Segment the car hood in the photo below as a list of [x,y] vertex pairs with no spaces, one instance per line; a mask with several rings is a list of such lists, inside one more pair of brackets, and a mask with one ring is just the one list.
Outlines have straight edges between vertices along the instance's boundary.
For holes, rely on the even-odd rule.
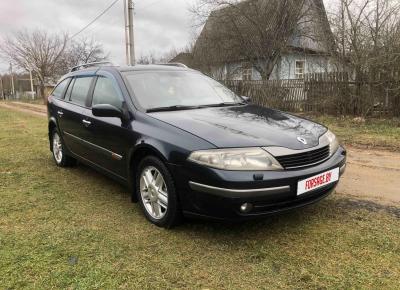
[[[207,108],[192,110],[173,111],[150,113],[149,115],[159,120],[191,133],[213,144],[217,147],[222,148],[256,147],[271,146],[277,146],[284,147],[296,150],[300,150],[313,147],[319,145],[319,138],[328,130],[323,126],[318,124],[295,116],[278,111],[254,105],[247,105],[243,106]],[[303,144],[297,137],[305,139],[307,144]]]

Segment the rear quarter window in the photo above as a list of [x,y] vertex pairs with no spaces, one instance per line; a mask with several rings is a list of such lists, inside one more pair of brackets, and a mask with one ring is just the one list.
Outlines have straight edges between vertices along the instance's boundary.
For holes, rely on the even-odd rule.
[[58,99],[62,99],[64,95],[65,90],[70,80],[71,79],[67,78],[59,83],[53,91],[51,95],[55,98]]

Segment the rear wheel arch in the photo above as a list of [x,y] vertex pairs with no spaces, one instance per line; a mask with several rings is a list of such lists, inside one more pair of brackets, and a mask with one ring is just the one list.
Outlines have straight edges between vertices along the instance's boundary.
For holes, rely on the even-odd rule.
[[[52,153],[53,157],[54,160],[57,166],[62,167],[68,167],[76,165],[77,161],[76,159],[70,156],[66,153],[65,146],[60,135],[59,131],[54,123],[49,123],[49,130],[50,145],[50,149]],[[58,142],[55,145],[54,142]],[[55,147],[53,146],[56,145]]]
[[55,121],[51,119],[48,124],[48,134],[50,146],[50,150],[52,151],[52,134],[54,129],[57,129],[57,126]]

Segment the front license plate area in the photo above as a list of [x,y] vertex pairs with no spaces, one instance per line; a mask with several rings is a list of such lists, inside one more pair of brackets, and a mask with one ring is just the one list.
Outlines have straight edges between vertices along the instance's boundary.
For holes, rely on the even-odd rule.
[[339,179],[339,168],[338,168],[331,170],[306,179],[298,182],[297,196],[299,196],[311,191],[318,189],[330,184],[337,182]]

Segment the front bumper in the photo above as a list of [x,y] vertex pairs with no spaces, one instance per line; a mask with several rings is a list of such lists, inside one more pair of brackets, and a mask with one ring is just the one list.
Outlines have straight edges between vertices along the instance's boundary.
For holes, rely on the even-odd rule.
[[[341,146],[338,151],[328,160],[318,165],[297,170],[254,172],[246,171],[228,171],[209,168],[188,162],[185,166],[176,166],[173,171],[181,202],[183,211],[186,216],[209,218],[221,220],[238,220],[259,217],[293,209],[314,203],[326,197],[335,189],[337,182],[297,197],[297,185],[299,181],[326,171],[339,167],[341,176],[344,172],[346,165],[346,151]],[[251,210],[244,212],[239,208],[246,203],[251,204]]]

